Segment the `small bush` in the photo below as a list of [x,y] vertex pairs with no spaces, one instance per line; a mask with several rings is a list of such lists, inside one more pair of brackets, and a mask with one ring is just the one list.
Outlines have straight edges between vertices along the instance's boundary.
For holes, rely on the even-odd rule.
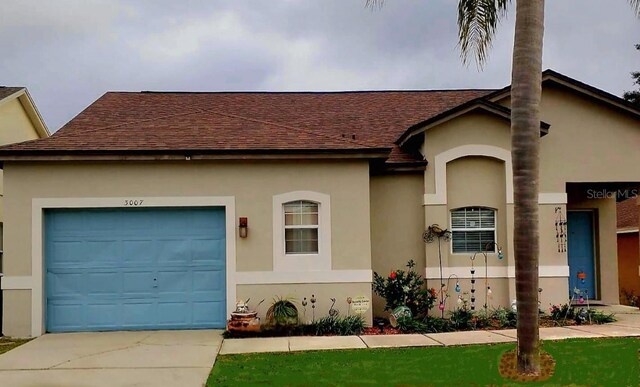
[[374,272],[373,291],[378,295],[384,298],[386,302],[385,310],[392,310],[400,306],[405,305],[411,309],[413,316],[424,316],[428,310],[432,308],[436,299],[436,293],[434,289],[425,289],[425,281],[414,269],[415,263],[412,259],[407,263],[408,271],[396,270],[391,272],[388,277],[383,277]]
[[568,319],[575,319],[576,315],[572,307],[568,304],[563,304],[561,305],[553,305],[550,309],[550,316],[552,320],[557,321]]
[[405,317],[398,319],[398,329],[404,333],[433,333],[450,332],[455,330],[449,320],[441,318],[429,316],[422,320]]
[[611,323],[617,321],[613,314],[608,314],[594,309],[590,309],[588,312],[590,319],[593,324],[598,324]]
[[266,320],[269,325],[278,326],[292,326],[298,324],[298,310],[293,300],[280,297],[276,297],[273,301],[266,313]]
[[326,316],[308,325],[307,330],[314,331],[313,333],[318,336],[327,335],[338,335],[342,336],[351,335],[360,335],[364,330],[365,323],[363,317],[359,315],[354,315],[352,316],[343,317],[335,316],[337,317]]
[[465,306],[458,308],[453,311],[449,312],[450,320],[452,325],[455,330],[470,330],[474,329],[474,323],[473,319],[474,317],[473,312]]
[[492,312],[491,317],[496,320],[501,328],[516,328],[517,324],[517,313],[510,308],[501,307],[496,309]]

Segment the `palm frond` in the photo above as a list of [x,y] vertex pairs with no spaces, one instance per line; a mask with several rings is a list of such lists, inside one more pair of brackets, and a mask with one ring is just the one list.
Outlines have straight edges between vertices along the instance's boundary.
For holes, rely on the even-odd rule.
[[377,9],[382,8],[383,4],[384,4],[384,0],[366,0],[365,7],[373,10]]
[[640,17],[640,0],[629,0],[629,3],[633,9],[633,10],[637,17]]
[[[464,64],[468,64],[472,58],[476,60],[477,66],[481,68],[487,60],[488,55],[488,51],[491,46],[498,25],[500,21],[506,14],[510,0],[459,0],[458,5],[458,20],[459,44],[461,51],[461,57]],[[640,0],[629,0],[631,1],[640,2]]]

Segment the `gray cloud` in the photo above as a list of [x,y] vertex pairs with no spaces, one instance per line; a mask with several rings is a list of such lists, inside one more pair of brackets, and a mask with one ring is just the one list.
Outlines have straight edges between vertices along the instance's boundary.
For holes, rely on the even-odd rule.
[[[501,87],[509,83],[514,13],[501,25],[487,67],[481,72],[461,64],[457,48],[456,2],[452,0],[387,1],[383,9],[372,11],[364,8],[364,0],[198,1],[52,0],[46,1],[4,0],[0,5],[0,50],[4,53],[0,65],[0,84],[28,86],[49,126],[55,130],[108,90],[334,90],[357,89],[428,89],[482,87]],[[635,18],[626,1],[564,0],[547,2],[544,65],[616,94],[633,87],[629,72],[640,69],[640,55],[632,46],[640,41],[640,20]]]

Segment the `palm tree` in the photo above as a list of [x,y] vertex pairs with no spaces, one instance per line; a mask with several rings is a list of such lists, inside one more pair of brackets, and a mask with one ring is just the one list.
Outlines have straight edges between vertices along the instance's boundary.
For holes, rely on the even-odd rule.
[[[538,303],[539,228],[538,221],[539,153],[539,138],[543,36],[544,32],[544,0],[516,0],[515,36],[512,63],[511,108],[512,157],[514,189],[514,246],[517,311],[517,369],[519,373],[540,374]],[[500,21],[505,15],[511,0],[458,0],[458,13],[459,41],[463,63],[467,63],[473,57],[481,68],[486,62],[487,54]],[[636,14],[640,18],[640,0],[628,0]],[[367,7],[380,7],[384,0],[367,0]]]

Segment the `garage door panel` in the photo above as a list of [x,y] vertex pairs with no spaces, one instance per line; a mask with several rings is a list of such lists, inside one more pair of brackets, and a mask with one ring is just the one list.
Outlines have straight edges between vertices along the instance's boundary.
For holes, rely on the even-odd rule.
[[220,208],[147,208],[143,209],[61,210],[47,211],[45,215],[45,250],[47,302],[47,330],[53,332],[135,329],[222,328],[226,321],[226,254],[224,209]]
[[225,287],[225,273],[221,270],[199,270],[193,272],[193,291],[217,292],[224,291]]
[[91,284],[88,288],[88,297],[111,297],[115,298],[119,296],[122,288],[122,277],[121,273],[116,271],[117,272],[100,272],[96,273],[88,272],[85,278]]
[[178,264],[185,265],[189,263],[191,254],[191,245],[189,240],[181,239],[168,240],[166,239],[160,239],[155,244],[157,247],[157,263],[159,266],[168,265],[176,265]]
[[140,271],[136,272],[127,272],[123,273],[123,290],[122,288],[123,297],[130,298],[151,297],[154,292],[154,283],[155,273],[151,271]]

